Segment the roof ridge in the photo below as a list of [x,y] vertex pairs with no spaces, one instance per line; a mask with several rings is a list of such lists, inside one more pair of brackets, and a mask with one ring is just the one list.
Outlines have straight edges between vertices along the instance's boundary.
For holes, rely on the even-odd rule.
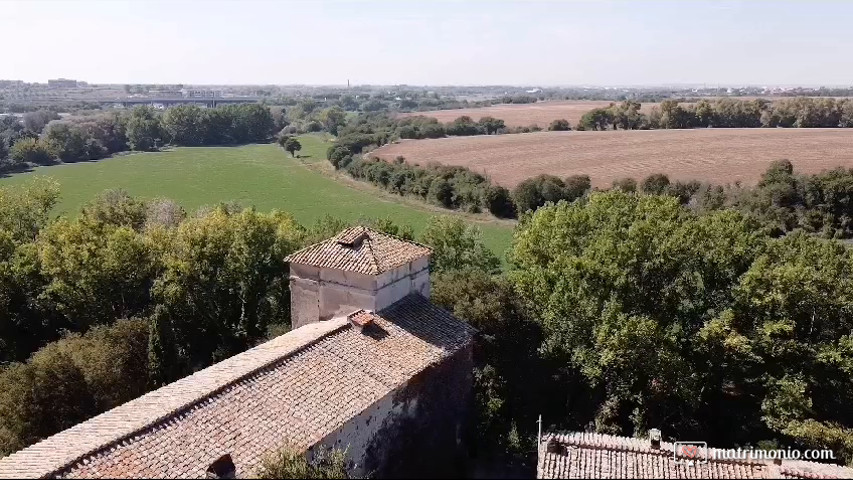
[[404,242],[428,249],[432,253],[432,247],[417,241],[413,239],[407,239],[397,235],[382,231],[366,226],[363,227],[368,230],[394,239],[399,241]]
[[376,253],[373,248],[372,244],[372,240],[369,235],[362,241],[362,245],[366,245],[366,247],[369,251],[369,257],[373,264],[373,273],[377,274],[381,272],[381,270],[378,259]]
[[[542,437],[549,439],[544,444],[553,439],[559,443],[565,445],[588,449],[629,452],[663,456],[669,457],[673,455],[675,448],[675,442],[661,441],[660,448],[653,448],[649,441],[642,438],[592,432],[562,431],[558,433],[551,433]],[[714,458],[714,462],[758,466],[772,464],[772,461],[766,461],[752,458],[742,459]],[[713,447],[706,447],[710,455],[711,451],[728,450]],[[617,440],[613,443],[606,443],[595,440]],[[630,445],[623,442],[630,442]]]

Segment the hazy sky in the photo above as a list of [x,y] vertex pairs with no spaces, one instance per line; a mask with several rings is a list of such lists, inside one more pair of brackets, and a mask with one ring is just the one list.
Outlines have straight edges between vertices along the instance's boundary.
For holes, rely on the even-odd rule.
[[48,78],[67,77],[98,83],[307,84],[397,84],[647,85],[664,83],[853,85],[853,1],[711,1],[466,1],[411,0],[377,1],[150,1],[0,0],[0,31],[7,44],[0,59],[0,78],[45,82]]

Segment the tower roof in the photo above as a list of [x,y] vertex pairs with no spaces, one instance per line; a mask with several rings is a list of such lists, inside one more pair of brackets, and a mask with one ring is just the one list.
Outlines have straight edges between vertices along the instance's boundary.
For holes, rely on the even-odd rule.
[[306,247],[286,257],[287,262],[325,268],[330,268],[370,275],[377,275],[395,268],[422,257],[429,255],[431,251],[428,247],[414,242],[408,241],[362,226],[346,228],[336,236],[324,241]]

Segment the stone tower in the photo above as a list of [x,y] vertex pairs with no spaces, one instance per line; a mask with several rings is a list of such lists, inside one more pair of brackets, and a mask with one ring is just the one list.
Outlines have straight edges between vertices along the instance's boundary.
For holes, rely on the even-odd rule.
[[286,259],[290,264],[291,320],[293,329],[312,323],[347,315],[359,309],[378,311],[391,305],[411,293],[418,293],[427,298],[430,294],[429,271],[429,258],[431,251],[428,247],[360,226],[346,229],[331,239],[309,246],[290,255]]

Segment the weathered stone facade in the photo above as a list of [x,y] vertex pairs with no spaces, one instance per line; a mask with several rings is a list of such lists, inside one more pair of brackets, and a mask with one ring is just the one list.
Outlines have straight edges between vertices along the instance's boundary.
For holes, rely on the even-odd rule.
[[291,319],[294,328],[318,321],[324,321],[347,314],[355,310],[361,309],[379,311],[411,293],[418,293],[427,298],[430,294],[429,275],[429,258],[425,256],[378,275],[370,275],[337,269],[290,263]]
[[379,311],[412,293],[417,293],[429,299],[429,248],[403,241],[363,227],[354,227],[329,240],[308,247],[290,256],[291,318],[294,329],[316,321],[325,321],[360,309]]
[[395,478],[453,477],[459,475],[459,467],[464,455],[465,441],[469,434],[473,389],[473,370],[472,349],[470,345],[443,361],[422,371],[350,420],[309,450],[314,451],[320,448],[347,448],[355,467],[352,473],[357,477]]

